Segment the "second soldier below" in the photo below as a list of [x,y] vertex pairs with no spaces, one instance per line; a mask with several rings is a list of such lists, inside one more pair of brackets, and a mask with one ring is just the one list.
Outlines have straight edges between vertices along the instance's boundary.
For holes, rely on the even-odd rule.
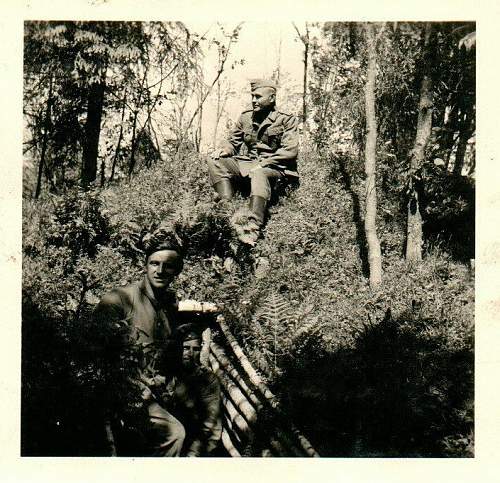
[[[208,160],[210,180],[221,200],[232,200],[234,192],[233,180],[249,178],[251,189],[248,216],[235,222],[236,230],[241,241],[254,246],[265,218],[267,205],[271,197],[272,187],[279,178],[298,177],[297,169],[298,139],[297,120],[295,116],[283,113],[276,109],[276,86],[272,81],[260,79],[251,81],[252,108],[245,111],[241,114],[232,133],[219,152]],[[240,154],[240,149],[245,144],[248,154]]]

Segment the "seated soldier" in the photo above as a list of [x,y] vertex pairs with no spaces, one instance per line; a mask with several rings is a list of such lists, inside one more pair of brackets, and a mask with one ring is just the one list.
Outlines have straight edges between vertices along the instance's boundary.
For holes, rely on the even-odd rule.
[[175,416],[182,427],[185,435],[184,447],[181,454],[189,457],[206,456],[215,449],[221,436],[222,430],[220,415],[221,390],[219,380],[215,374],[200,364],[200,357],[202,342],[201,332],[202,328],[201,324],[188,323],[180,326],[177,330],[175,335],[182,346],[182,352],[179,369],[168,383],[165,396],[165,405],[171,414]]
[[[152,237],[146,248],[145,273],[142,280],[123,287],[116,288],[103,296],[93,313],[98,326],[102,328],[101,334],[96,334],[96,349],[106,363],[117,365],[122,364],[124,352],[132,346],[137,363],[133,368],[133,373],[127,374],[129,380],[142,394],[142,401],[136,411],[130,412],[120,418],[125,429],[132,429],[135,434],[132,442],[128,437],[121,438],[126,453],[132,455],[181,456],[185,435],[184,428],[175,417],[166,410],[161,396],[164,391],[166,379],[173,370],[173,361],[178,354],[172,333],[180,324],[181,319],[175,294],[170,285],[183,268],[182,249],[173,237],[163,236],[159,240]],[[124,401],[115,401],[114,394],[107,394],[106,397],[118,407],[122,407]],[[116,384],[116,380],[107,382]]]
[[[296,161],[298,152],[297,120],[295,116],[283,113],[275,109],[276,85],[270,80],[252,80],[251,85],[252,108],[242,113],[229,139],[221,150],[208,160],[208,166],[211,183],[222,200],[231,200],[233,196],[233,179],[250,178],[251,194],[248,219],[235,224],[239,238],[244,243],[254,245],[259,235],[260,229],[264,221],[267,204],[271,196],[271,182],[289,176],[298,177]],[[240,155],[239,151],[244,143],[248,150],[248,155]]]

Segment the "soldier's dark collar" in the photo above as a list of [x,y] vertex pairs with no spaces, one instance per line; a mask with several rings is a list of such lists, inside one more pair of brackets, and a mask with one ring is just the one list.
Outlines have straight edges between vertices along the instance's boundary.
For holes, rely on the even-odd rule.
[[258,126],[257,131],[257,136],[260,136],[260,133],[268,126],[275,122],[277,115],[277,111],[273,108]]
[[277,112],[275,108],[274,108],[267,114],[269,115],[265,118],[273,122],[275,121],[277,116]]
[[257,121],[254,116],[256,115],[252,114],[252,121],[257,124],[261,124],[269,120],[269,121],[273,122],[276,120],[277,112],[275,108],[274,106],[261,121]]

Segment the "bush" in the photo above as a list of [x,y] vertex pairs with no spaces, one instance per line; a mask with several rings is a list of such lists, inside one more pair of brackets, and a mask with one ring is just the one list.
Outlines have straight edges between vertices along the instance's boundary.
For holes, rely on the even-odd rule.
[[[352,157],[323,157],[304,146],[300,163],[301,185],[271,207],[269,220],[256,247],[250,250],[236,240],[229,221],[231,214],[224,206],[214,206],[203,160],[196,153],[168,159],[136,175],[130,182],[98,192],[70,192],[49,202],[25,204],[24,220],[23,377],[23,410],[31,423],[24,428],[25,454],[55,453],[96,454],[102,451],[95,434],[78,426],[79,418],[69,408],[77,399],[89,414],[105,410],[102,381],[121,377],[128,366],[124,359],[113,369],[92,358],[90,341],[110,328],[95,327],[90,317],[91,309],[107,289],[140,278],[144,263],[141,240],[148,231],[162,229],[174,232],[186,249],[185,268],[174,285],[181,297],[221,303],[234,333],[284,402],[291,417],[300,421],[312,443],[325,455],[440,455],[466,456],[471,454],[473,319],[473,281],[468,269],[434,245],[420,265],[409,266],[401,257],[404,241],[404,225],[394,198],[381,190],[378,227],[383,249],[384,281],[379,291],[371,292],[366,276],[366,253],[362,223],[363,195],[359,161]],[[80,434],[79,448],[69,448],[61,444],[62,430]],[[136,395],[131,387],[117,385],[114,390],[133,406]],[[49,407],[48,397],[57,399],[54,417],[42,423],[42,411]],[[391,398],[399,405],[390,427],[383,428],[384,417],[392,413]],[[52,434],[52,444],[42,442],[44,433]],[[315,410],[301,411],[313,400]],[[394,320],[383,318],[390,307]],[[236,199],[235,208],[244,201]]]

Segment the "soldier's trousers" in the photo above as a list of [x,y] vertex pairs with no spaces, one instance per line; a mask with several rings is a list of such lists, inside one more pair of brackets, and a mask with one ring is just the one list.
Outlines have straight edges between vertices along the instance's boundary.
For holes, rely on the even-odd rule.
[[186,436],[185,428],[181,422],[157,403],[153,402],[148,407],[149,420],[154,456],[180,456]]
[[271,198],[271,189],[272,181],[284,177],[284,173],[276,169],[265,167],[257,169],[252,172],[248,172],[253,168],[258,166],[258,162],[246,161],[241,161],[231,157],[226,158],[212,159],[207,160],[211,184],[214,185],[223,179],[234,179],[250,177],[251,191],[251,196],[258,196],[268,200]]

